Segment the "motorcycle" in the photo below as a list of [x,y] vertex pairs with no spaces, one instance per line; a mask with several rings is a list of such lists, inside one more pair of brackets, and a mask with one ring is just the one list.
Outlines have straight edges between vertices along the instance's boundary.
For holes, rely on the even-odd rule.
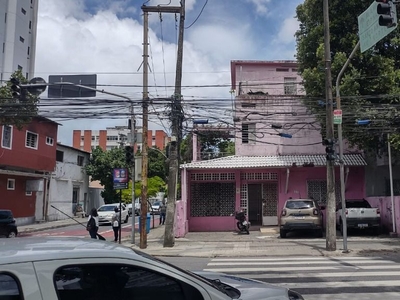
[[235,212],[235,219],[238,220],[237,224],[237,228],[238,228],[240,232],[244,232],[247,234],[249,234],[250,222],[249,223],[246,219],[245,213],[242,211],[238,212]]

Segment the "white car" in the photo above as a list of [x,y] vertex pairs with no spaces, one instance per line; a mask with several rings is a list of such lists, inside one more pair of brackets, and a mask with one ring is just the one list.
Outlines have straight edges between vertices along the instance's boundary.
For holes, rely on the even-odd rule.
[[160,207],[162,203],[161,201],[158,201],[154,202],[151,206],[150,213],[153,214],[160,214]]
[[[99,224],[111,224],[112,215],[116,212],[114,211],[115,207],[119,207],[119,203],[114,203],[112,204],[106,204],[99,207],[97,211],[98,213],[99,220]],[[126,208],[125,204],[122,203],[121,206],[122,207],[121,214],[121,218],[122,222],[127,223],[129,218],[128,211]]]
[[27,237],[8,240],[0,245],[0,299],[50,300],[67,300],[71,299],[78,300],[90,299],[103,300],[117,299],[122,300],[144,300],[161,298],[171,300],[223,300],[242,299],[289,300],[304,299],[301,295],[288,289],[267,284],[262,282],[229,275],[216,273],[201,273],[197,274],[183,270],[156,258],[136,250],[113,243],[85,238],[60,237],[34,238]]

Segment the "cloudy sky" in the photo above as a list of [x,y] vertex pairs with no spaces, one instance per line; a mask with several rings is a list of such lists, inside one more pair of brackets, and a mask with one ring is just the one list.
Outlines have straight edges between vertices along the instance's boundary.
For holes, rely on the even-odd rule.
[[[137,103],[136,111],[140,112],[140,100],[142,96],[143,74],[143,15],[141,7],[144,3],[148,6],[165,5],[179,6],[179,0],[40,0],[38,21],[35,75],[47,79],[49,75],[88,74],[97,74],[97,83],[99,88],[129,97]],[[295,8],[304,0],[186,0],[185,36],[183,60],[182,94],[185,99],[230,99],[230,60],[294,60],[295,50],[294,34],[298,27],[295,17]],[[169,13],[161,14],[149,13],[149,98],[161,99],[170,97],[174,92],[179,16]],[[95,112],[106,112],[103,119],[86,117],[79,118],[69,99],[63,102],[63,108],[48,116],[59,116],[61,111],[66,116],[59,131],[59,141],[68,145],[72,145],[72,129],[103,129],[108,126],[126,125],[128,120],[118,114],[125,112],[126,104],[120,101],[112,107],[101,108],[101,99],[116,100],[119,98],[102,95],[95,99],[89,98],[82,100],[86,108]],[[150,107],[151,114],[149,128],[170,130],[160,102],[155,101]],[[137,123],[141,124],[140,114]],[[192,117],[203,117],[198,115]]]

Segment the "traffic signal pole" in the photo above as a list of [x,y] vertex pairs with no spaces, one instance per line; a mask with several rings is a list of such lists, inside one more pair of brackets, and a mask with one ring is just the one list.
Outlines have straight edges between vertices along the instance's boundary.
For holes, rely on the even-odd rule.
[[[347,226],[345,196],[345,184],[343,152],[343,145],[342,126],[341,122],[338,126],[338,134],[339,152],[340,174],[340,185],[341,195],[342,213],[341,217],[342,221],[342,226],[343,248],[343,252],[346,253],[348,252],[347,241]],[[360,46],[360,40],[356,45],[339,73],[336,80],[336,99],[337,109],[341,109],[340,85],[340,81],[343,75],[351,60]]]
[[[332,140],[333,140],[333,104],[332,87],[331,64],[330,42],[329,19],[329,11],[328,0],[324,0],[323,3],[324,31],[324,44],[325,74],[326,100],[326,138]],[[326,246],[327,251],[336,251],[336,211],[335,188],[335,178],[334,161],[326,159],[327,169],[327,207],[326,209],[327,213]]]

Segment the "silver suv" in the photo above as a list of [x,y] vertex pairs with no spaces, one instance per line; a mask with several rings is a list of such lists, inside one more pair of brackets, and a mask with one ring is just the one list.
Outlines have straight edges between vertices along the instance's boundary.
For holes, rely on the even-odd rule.
[[317,203],[314,199],[288,199],[285,204],[283,209],[281,213],[280,226],[280,237],[285,239],[287,232],[292,231],[297,231],[301,230],[310,231],[314,231],[318,237],[323,237],[323,226],[321,209]]

